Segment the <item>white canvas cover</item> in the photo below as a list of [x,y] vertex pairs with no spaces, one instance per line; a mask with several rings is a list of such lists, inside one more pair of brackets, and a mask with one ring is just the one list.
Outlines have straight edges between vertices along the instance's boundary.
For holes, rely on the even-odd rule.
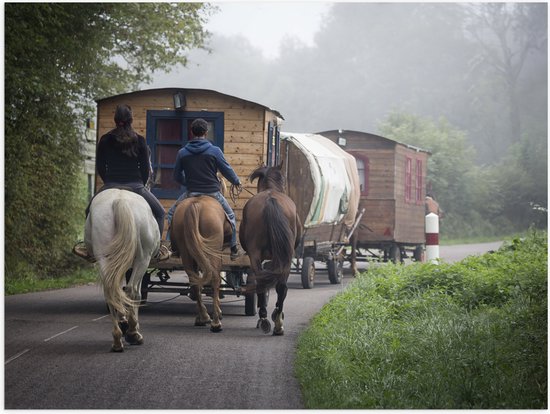
[[343,150],[336,144],[327,138],[317,134],[288,133],[282,132],[280,138],[290,142],[296,146],[308,160],[309,168],[315,188],[308,215],[305,219],[304,226],[308,227],[328,223],[337,223],[344,222],[348,227],[353,224],[358,208],[360,191],[359,182],[355,158]]

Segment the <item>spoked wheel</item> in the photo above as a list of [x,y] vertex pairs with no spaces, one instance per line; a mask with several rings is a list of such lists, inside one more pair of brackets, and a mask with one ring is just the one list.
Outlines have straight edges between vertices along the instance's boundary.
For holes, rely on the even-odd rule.
[[143,277],[141,285],[141,305],[146,304],[148,296],[148,287],[150,282],[151,274],[150,272],[146,272]]
[[424,250],[423,246],[419,245],[421,246],[417,246],[414,251],[413,257],[416,262],[424,262]]
[[343,258],[338,258],[336,259],[330,259],[327,261],[327,265],[329,280],[331,284],[337,284],[342,282],[343,276]]
[[305,257],[302,264],[301,275],[302,285],[304,289],[310,289],[314,287],[315,269],[314,259],[311,257]]
[[394,264],[398,264],[401,263],[401,252],[399,246],[395,244],[393,244],[390,248],[389,254],[389,258]]

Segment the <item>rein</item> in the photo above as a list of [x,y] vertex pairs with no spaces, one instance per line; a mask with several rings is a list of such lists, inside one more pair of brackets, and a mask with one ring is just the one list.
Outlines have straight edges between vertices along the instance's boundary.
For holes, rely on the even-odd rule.
[[251,195],[254,196],[255,194],[248,190],[248,189],[241,186],[237,186],[233,184],[231,184],[230,189],[230,197],[234,204],[235,203],[236,203],[237,198],[238,198],[242,191],[243,189]]

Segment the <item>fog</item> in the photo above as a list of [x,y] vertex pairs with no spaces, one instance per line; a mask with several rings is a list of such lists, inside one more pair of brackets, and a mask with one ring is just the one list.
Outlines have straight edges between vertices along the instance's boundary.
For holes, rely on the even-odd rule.
[[153,83],[143,88],[174,87],[210,89],[262,104],[280,112],[284,118],[283,131],[314,132],[339,128],[377,133],[379,124],[392,112],[401,112],[437,120],[444,116],[454,127],[463,130],[478,152],[478,163],[495,163],[503,157],[512,144],[526,134],[547,140],[547,5],[543,3],[494,4],[434,3],[334,3],[329,9],[312,45],[305,45],[291,35],[285,38],[277,58],[268,59],[244,37],[214,34],[207,43],[211,51],[190,50],[188,67],[175,67],[171,73],[155,73]]

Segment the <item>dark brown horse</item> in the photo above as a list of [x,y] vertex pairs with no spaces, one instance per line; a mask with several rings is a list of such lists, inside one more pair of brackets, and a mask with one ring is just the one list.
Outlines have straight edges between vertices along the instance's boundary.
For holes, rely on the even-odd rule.
[[[284,335],[283,322],[283,304],[287,294],[287,282],[295,249],[299,243],[302,232],[301,222],[297,214],[295,204],[285,193],[285,182],[280,167],[261,167],[255,170],[249,177],[251,182],[258,178],[257,193],[247,202],[243,210],[243,216],[239,230],[239,238],[242,246],[248,254],[250,260],[252,285],[255,285],[258,296],[259,318],[258,325],[266,333],[270,332],[271,325],[267,318],[267,292],[274,285],[277,293],[277,299],[276,306],[272,314],[272,319],[275,323],[274,335]],[[262,262],[269,260],[263,267]]]
[[[185,199],[176,207],[171,225],[170,234],[172,249],[180,254],[183,267],[189,278],[190,285],[193,290],[193,296],[197,299],[198,313],[195,322],[195,326],[203,326],[211,322],[211,331],[218,332],[222,330],[221,319],[221,311],[219,295],[221,282],[222,252],[225,243],[229,242],[232,233],[230,224],[220,203],[211,196],[199,196]],[[201,290],[204,285],[211,285],[213,290],[213,318],[211,319],[202,301]]]

